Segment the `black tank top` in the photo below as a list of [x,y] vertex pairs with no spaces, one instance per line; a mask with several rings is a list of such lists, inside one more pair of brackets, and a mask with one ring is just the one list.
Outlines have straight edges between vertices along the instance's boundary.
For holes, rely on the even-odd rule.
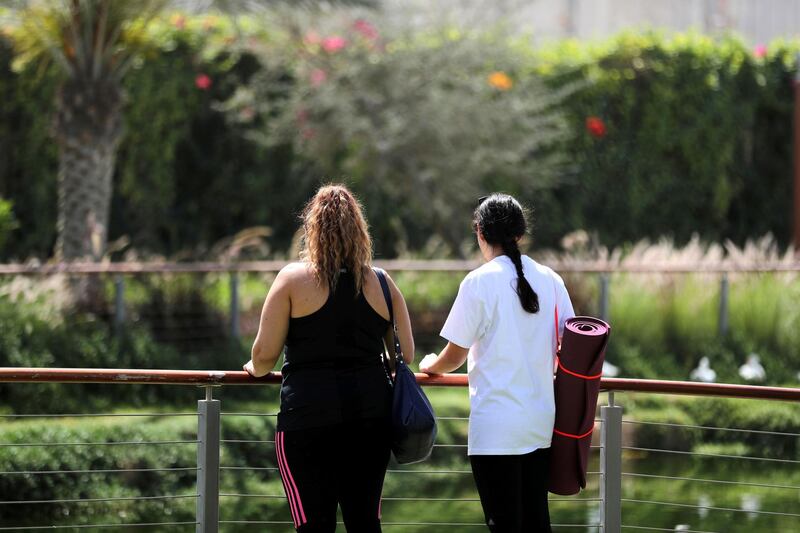
[[356,419],[388,418],[391,406],[391,391],[382,362],[383,338],[390,323],[376,312],[368,303],[362,292],[356,294],[354,278],[351,272],[341,271],[335,290],[321,308],[310,315],[290,319],[285,351],[285,361],[282,367],[281,405],[277,423],[279,431],[328,426]]

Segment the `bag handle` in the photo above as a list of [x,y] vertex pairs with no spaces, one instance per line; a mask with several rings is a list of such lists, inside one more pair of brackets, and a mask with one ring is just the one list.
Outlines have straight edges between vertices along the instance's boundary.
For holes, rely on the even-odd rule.
[[393,307],[391,293],[386,278],[386,274],[384,270],[373,266],[373,270],[377,276],[380,283],[390,316],[390,320],[393,333],[394,347],[394,360],[395,366],[405,364],[397,333],[396,323],[394,319]]

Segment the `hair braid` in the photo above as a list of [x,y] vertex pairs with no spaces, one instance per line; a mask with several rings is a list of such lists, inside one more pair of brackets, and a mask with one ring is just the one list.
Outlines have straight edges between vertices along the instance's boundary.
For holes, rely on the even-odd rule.
[[538,296],[524,275],[521,255],[517,240],[526,233],[527,225],[524,212],[520,204],[511,195],[501,194],[494,194],[482,200],[475,211],[473,223],[475,228],[489,244],[501,247],[503,254],[509,257],[515,266],[517,277],[517,281],[515,291],[518,295],[523,309],[530,313],[537,313],[540,309]]
[[515,238],[504,240],[501,244],[504,254],[510,258],[515,266],[518,277],[516,291],[519,296],[524,310],[530,313],[537,313],[539,310],[539,303],[538,296],[532,288],[524,275],[520,249]]

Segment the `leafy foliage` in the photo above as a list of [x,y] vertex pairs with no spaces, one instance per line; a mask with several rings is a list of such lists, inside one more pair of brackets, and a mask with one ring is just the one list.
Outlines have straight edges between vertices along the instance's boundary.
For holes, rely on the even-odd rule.
[[[347,180],[365,202],[380,256],[469,254],[469,214],[480,191],[502,189],[517,195],[534,209],[534,234],[537,247],[557,247],[563,235],[581,227],[609,246],[671,234],[679,244],[697,233],[705,240],[731,239],[738,243],[771,231],[783,246],[789,241],[792,79],[797,44],[776,42],[758,57],[734,38],[716,41],[695,35],[624,34],[599,44],[564,43],[542,51],[495,33],[476,35],[449,31],[408,32],[381,19],[348,21],[333,28],[300,27],[287,32],[251,18],[195,17],[173,14],[152,22],[143,38],[148,52],[136,57],[126,78],[128,138],[120,146],[110,229],[112,240],[125,237],[139,253],[208,257],[214,243],[250,226],[270,226],[270,254],[288,253],[297,224],[294,216],[317,185],[326,180]],[[0,194],[13,201],[22,231],[12,232],[2,259],[48,256],[55,240],[56,154],[49,136],[58,71],[30,62],[14,73],[11,36],[0,37],[0,96],[0,143],[5,157],[0,167]],[[558,114],[539,113],[558,101]],[[557,92],[543,91],[541,79]],[[561,138],[552,152],[546,143]]]
[[16,228],[17,224],[12,209],[12,205],[11,203],[0,198],[0,250],[2,250],[12,230]]
[[[565,107],[574,135],[564,148],[575,163],[571,183],[556,192],[555,200],[567,225],[596,231],[602,243],[613,244],[669,235],[681,244],[697,234],[709,242],[728,238],[742,244],[746,239],[772,232],[783,243],[788,243],[791,182],[791,80],[798,44],[774,43],[766,56],[758,57],[740,41],[730,37],[719,41],[693,34],[670,37],[655,34],[623,34],[601,45],[578,45],[572,41],[543,52],[541,68],[555,84],[584,82]],[[598,135],[587,121],[590,117],[601,120],[606,130]]]
[[[295,41],[292,87],[288,101],[280,107],[279,120],[265,123],[278,142],[294,141],[299,154],[318,164],[320,174],[349,182],[362,196],[381,252],[390,255],[426,247],[432,236],[445,244],[444,252],[460,254],[467,226],[465,207],[473,204],[478,196],[495,188],[511,188],[522,195],[555,184],[555,155],[550,149],[565,129],[555,108],[557,101],[526,62],[502,37],[441,30],[409,37],[390,26],[386,36],[362,18],[340,33],[323,38],[310,31],[301,42]],[[263,114],[275,110],[274,96],[270,97],[276,81],[260,76],[249,85],[253,101],[245,105],[263,105]]]

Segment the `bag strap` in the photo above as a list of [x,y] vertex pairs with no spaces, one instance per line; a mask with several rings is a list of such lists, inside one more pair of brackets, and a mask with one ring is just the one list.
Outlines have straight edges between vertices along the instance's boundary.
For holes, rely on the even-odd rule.
[[394,323],[393,307],[392,300],[390,290],[386,278],[386,274],[384,270],[376,267],[372,267],[377,276],[381,286],[385,301],[387,305],[390,317],[390,321],[394,329]]
[[380,283],[385,300],[389,311],[394,343],[394,358],[395,368],[399,365],[405,364],[397,333],[396,323],[394,317],[391,293],[386,278],[386,274],[384,270],[373,266],[373,270],[377,276]]

